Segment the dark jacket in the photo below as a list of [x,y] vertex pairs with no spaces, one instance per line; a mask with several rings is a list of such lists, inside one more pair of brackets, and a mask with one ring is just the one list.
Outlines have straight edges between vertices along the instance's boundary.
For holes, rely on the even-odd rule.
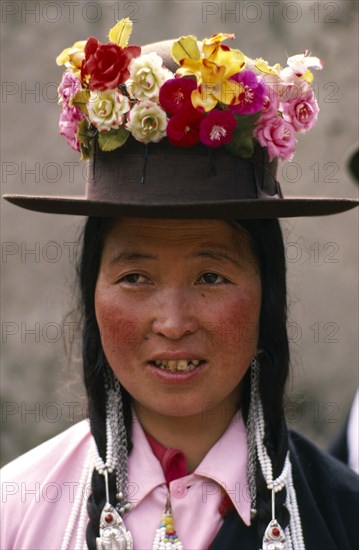
[[[289,444],[293,473],[293,479],[296,491],[306,550],[357,550],[359,546],[359,477],[337,460],[321,450],[302,436],[296,433],[291,433]],[[225,517],[223,525],[211,545],[209,550],[258,550],[263,542],[258,539],[255,520],[249,528],[242,521],[237,512],[233,511]]]

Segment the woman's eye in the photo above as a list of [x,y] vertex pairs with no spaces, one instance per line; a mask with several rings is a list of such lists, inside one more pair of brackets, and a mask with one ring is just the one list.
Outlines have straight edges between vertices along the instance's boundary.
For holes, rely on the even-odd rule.
[[123,282],[133,284],[140,283],[138,284],[145,283],[147,280],[147,278],[143,275],[136,273],[131,273],[122,277],[119,281],[119,282]]
[[216,285],[226,283],[227,281],[223,276],[216,274],[218,273],[206,272],[208,273],[204,273],[200,278],[199,281],[202,281],[207,284]]

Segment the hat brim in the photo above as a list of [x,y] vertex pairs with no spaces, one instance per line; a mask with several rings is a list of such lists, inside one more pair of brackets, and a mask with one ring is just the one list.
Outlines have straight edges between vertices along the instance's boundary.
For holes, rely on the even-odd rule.
[[63,197],[59,196],[34,196],[5,194],[4,199],[17,206],[27,209],[44,213],[63,214],[93,217],[135,217],[158,218],[197,219],[251,219],[322,216],[335,214],[349,210],[359,205],[359,199],[337,198],[292,197],[288,198],[228,200],[202,203],[186,202],[174,204],[158,204],[151,202],[151,204],[118,203],[88,199],[82,196]]

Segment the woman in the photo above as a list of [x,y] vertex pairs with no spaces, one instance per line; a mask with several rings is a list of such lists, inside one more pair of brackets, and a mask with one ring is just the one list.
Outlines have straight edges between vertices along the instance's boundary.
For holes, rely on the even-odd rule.
[[[348,199],[284,199],[275,177],[277,157],[290,158],[295,150],[295,132],[305,132],[314,124],[318,110],[310,85],[310,66],[320,68],[320,60],[303,55],[290,58],[288,67],[282,70],[259,59],[254,61],[221,43],[230,35],[216,35],[200,44],[192,36],[142,49],[127,45],[131,26],[126,19],[110,30],[110,43],[102,45],[93,37],[64,51],[57,60],[68,67],[59,90],[62,107],[60,129],[70,144],[92,160],[86,197],[5,197],[19,206],[47,212],[89,215],[85,229],[79,273],[83,308],[83,366],[89,402],[90,427],[83,422],[10,464],[6,472],[7,504],[4,514],[4,547],[13,548],[180,549],[262,548],[268,550],[291,548],[354,548],[355,476],[298,435],[288,435],[284,419],[283,396],[289,365],[286,308],[284,247],[278,217],[329,214],[350,209],[357,203]],[[37,485],[39,493],[31,502],[19,497],[18,487]],[[54,487],[62,490],[60,499],[51,494]],[[178,72],[169,54],[170,45],[172,56],[180,65]],[[63,488],[72,488],[65,498]]]

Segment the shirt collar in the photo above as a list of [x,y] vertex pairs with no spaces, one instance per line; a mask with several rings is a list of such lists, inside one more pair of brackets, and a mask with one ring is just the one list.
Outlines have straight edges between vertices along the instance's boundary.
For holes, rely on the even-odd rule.
[[227,493],[232,502],[234,507],[246,525],[250,525],[250,499],[248,493],[247,468],[247,441],[246,430],[241,412],[239,410],[234,416],[229,426],[226,431],[218,441],[213,445],[195,471],[196,474],[212,479],[222,487]]
[[[237,411],[226,431],[222,436],[212,447],[192,474],[213,480],[225,490],[232,502],[234,507],[246,525],[250,525],[250,500],[248,496],[247,484],[247,447],[246,430],[241,413]],[[133,502],[134,507],[138,503],[157,486],[165,484],[166,480],[161,464],[154,454],[137,417],[133,409],[133,418],[132,433],[133,447],[129,457],[128,466],[129,483],[134,485],[133,494],[135,498]]]

